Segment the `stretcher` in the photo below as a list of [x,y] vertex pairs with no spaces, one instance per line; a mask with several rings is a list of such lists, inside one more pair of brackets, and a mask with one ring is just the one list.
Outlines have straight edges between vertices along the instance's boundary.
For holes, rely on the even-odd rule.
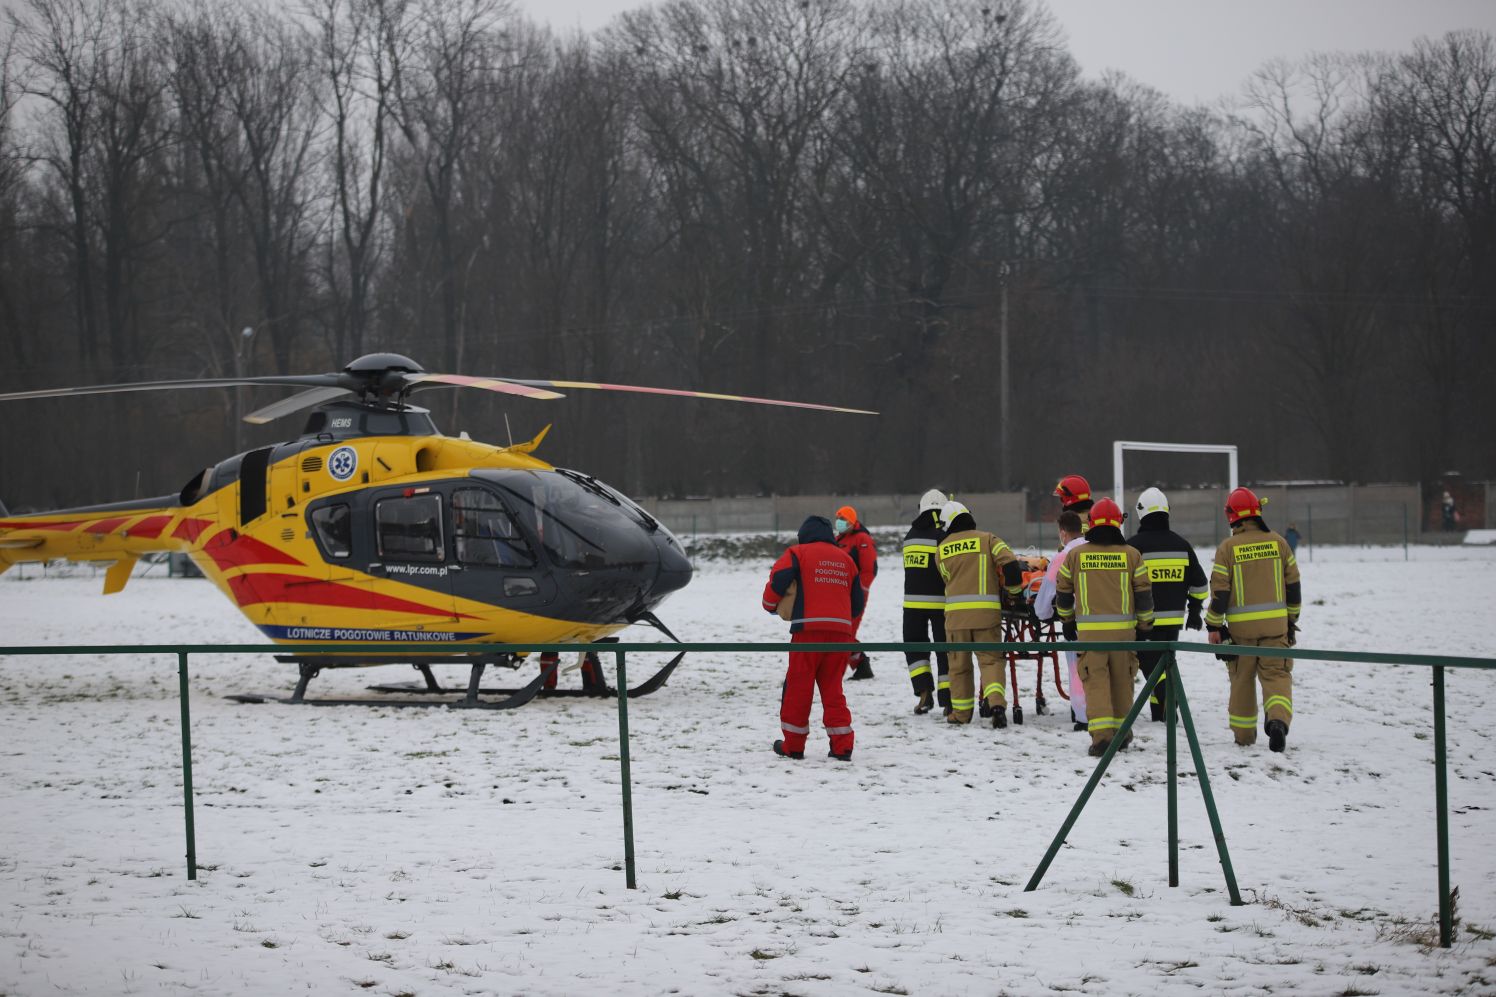
[[[1022,558],[1024,564],[1022,596],[1024,600],[1024,609],[1005,609],[1002,614],[1002,641],[1012,643],[1053,642],[1061,638],[1055,619],[1043,621],[1037,619],[1031,609],[1048,566],[1048,559],[1042,556]],[[1036,665],[1036,683],[1034,705],[1036,714],[1045,715],[1050,712],[1043,692],[1045,659],[1052,663],[1055,688],[1059,696],[1067,702],[1070,698],[1064,687],[1059,652],[1052,650],[1010,651],[1006,653],[1010,682],[1008,699],[1011,704],[1014,724],[1021,724],[1023,720],[1017,667],[1020,661],[1034,661]]]

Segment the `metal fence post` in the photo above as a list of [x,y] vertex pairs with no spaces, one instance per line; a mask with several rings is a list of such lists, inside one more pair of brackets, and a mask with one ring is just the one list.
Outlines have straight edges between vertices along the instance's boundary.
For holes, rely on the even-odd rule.
[[1434,726],[1436,783],[1437,858],[1438,868],[1440,947],[1451,948],[1453,938],[1452,909],[1450,888],[1448,796],[1444,680],[1444,669],[1442,665],[1433,668]]
[[625,652],[619,649],[616,653],[617,667],[617,689],[620,747],[620,755],[626,882],[627,889],[637,889],[634,846],[628,718],[628,686],[626,672]]
[[1174,690],[1178,670],[1176,654],[1172,651],[1167,654],[1169,676],[1165,691],[1167,779],[1168,862],[1169,872],[1169,887],[1179,886],[1179,857],[1177,770],[1177,697]]
[[1197,779],[1207,811],[1227,885],[1231,906],[1243,906],[1243,901],[1239,893],[1223,831],[1213,797],[1187,698],[1181,681],[1177,683],[1178,703],[1196,771]]
[[191,881],[197,878],[191,761],[190,718],[188,687],[188,654],[184,651],[178,653],[179,679],[179,692],[182,742],[184,807],[187,868],[187,878]]

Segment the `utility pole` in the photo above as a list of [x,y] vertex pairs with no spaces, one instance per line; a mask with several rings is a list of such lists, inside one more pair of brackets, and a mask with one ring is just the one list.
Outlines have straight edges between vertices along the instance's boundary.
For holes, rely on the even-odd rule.
[[1000,296],[1000,311],[999,350],[1000,432],[999,487],[1005,491],[1009,486],[1011,465],[1009,445],[1010,438],[1009,421],[1010,412],[1009,395],[1008,294],[1009,263],[1005,260],[999,264]]

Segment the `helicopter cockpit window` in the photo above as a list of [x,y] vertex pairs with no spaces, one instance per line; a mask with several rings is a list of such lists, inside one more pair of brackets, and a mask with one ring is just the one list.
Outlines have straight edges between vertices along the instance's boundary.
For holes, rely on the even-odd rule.
[[454,491],[452,498],[453,529],[457,558],[463,564],[494,567],[532,568],[536,562],[535,555],[521,534],[513,518],[494,494],[484,489],[461,488]]
[[339,503],[320,507],[311,512],[311,521],[323,550],[330,556],[336,558],[346,558],[350,555],[352,537],[350,509],[348,505]]
[[382,558],[417,561],[440,561],[444,559],[441,500],[437,495],[430,494],[381,500],[376,505],[378,552]]
[[644,531],[632,512],[599,487],[586,485],[561,473],[553,472],[493,472],[491,478],[513,497],[513,504],[520,519],[538,537],[551,562],[569,568],[595,568],[642,563],[654,554]]

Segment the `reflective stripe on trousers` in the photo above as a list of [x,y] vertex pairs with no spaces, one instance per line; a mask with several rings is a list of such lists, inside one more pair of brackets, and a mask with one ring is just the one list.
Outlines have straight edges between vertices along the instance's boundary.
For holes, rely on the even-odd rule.
[[1228,608],[1225,614],[1225,619],[1228,625],[1234,622],[1241,622],[1279,618],[1286,618],[1288,611],[1286,602],[1276,602],[1260,603]]

